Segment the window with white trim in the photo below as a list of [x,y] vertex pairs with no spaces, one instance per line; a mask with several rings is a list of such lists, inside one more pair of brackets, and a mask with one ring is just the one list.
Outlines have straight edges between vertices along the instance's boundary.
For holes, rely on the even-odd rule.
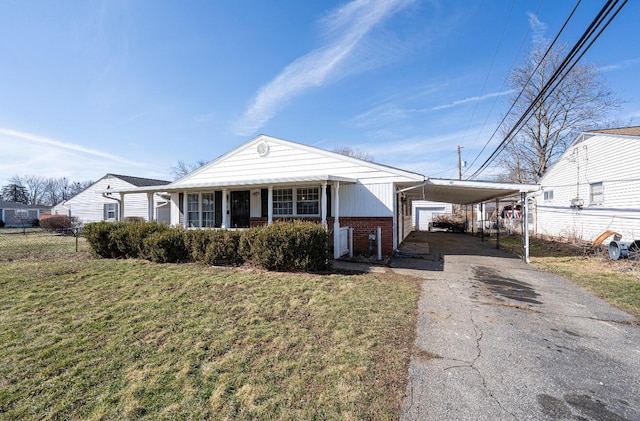
[[297,215],[319,215],[319,188],[315,187],[311,187],[309,188],[297,188],[297,194],[296,207]]
[[544,193],[544,200],[553,200],[554,196],[554,194],[553,190],[545,190]]
[[273,189],[273,216],[318,216],[320,213],[320,187],[300,187],[298,188],[291,188]]
[[603,204],[604,196],[603,182],[596,183],[590,183],[590,205],[599,205]]
[[273,189],[273,215],[293,215],[293,189],[289,188],[283,189]]
[[187,194],[187,227],[200,227],[200,223],[199,214],[200,213],[199,206],[199,194]]
[[118,203],[113,202],[115,203],[108,203],[104,204],[104,219],[107,221],[112,220],[110,221],[117,220],[118,216]]
[[203,227],[214,227],[215,223],[214,193],[202,193],[202,223]]

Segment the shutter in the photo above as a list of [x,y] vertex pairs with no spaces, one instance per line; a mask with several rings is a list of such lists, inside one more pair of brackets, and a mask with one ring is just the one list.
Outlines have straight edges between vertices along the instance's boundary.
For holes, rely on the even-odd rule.
[[261,189],[261,217],[266,218],[268,218],[268,189]]
[[326,191],[327,203],[327,217],[331,217],[332,215],[332,206],[331,193],[332,189],[331,185],[327,185]]
[[103,204],[103,221],[106,221],[107,219],[107,204],[105,204],[107,203]]
[[120,203],[118,202],[116,202],[115,207],[115,220],[118,221],[120,220],[119,215],[119,207]]
[[222,221],[222,191],[215,191],[214,194],[214,226],[217,227],[221,227]]

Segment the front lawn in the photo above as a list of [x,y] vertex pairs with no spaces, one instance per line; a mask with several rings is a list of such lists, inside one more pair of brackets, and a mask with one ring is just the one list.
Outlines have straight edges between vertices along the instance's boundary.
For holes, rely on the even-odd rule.
[[[556,241],[548,241],[536,238],[530,238],[530,250],[531,264],[535,266],[558,274],[589,290],[614,305],[640,318],[640,261],[629,259],[611,260],[606,252],[601,252],[597,254],[585,252],[584,248]],[[500,237],[500,247],[516,255],[521,255],[521,237]]]
[[409,355],[413,340],[419,288],[417,282],[395,274],[337,275],[282,274],[242,269],[222,269],[196,264],[157,264],[136,260],[75,259],[40,261],[30,259],[0,262],[0,419],[112,419],[135,418],[158,419],[398,419],[407,379]]

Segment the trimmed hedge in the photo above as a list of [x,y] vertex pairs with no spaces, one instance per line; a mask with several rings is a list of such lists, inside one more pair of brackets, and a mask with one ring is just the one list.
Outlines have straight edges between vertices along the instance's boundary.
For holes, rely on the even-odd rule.
[[242,258],[246,261],[268,270],[279,271],[321,271],[329,268],[329,258],[328,237],[327,233],[322,226],[312,222],[292,221],[294,222],[277,222],[271,225],[257,228],[245,232],[239,248]]
[[294,222],[278,222],[268,226],[253,228],[241,231],[219,230],[192,230],[186,231],[182,228],[174,228],[155,222],[100,222],[86,224],[83,232],[94,254],[104,258],[143,258],[160,263],[193,261],[211,264],[241,265],[246,262],[265,269],[275,271],[323,271],[329,268],[328,234],[322,226],[311,222],[292,221]]
[[97,222],[85,224],[83,229],[83,233],[95,255],[105,258],[140,258],[144,257],[144,239],[155,232],[166,231],[172,229],[168,225],[155,222]]
[[161,263],[174,263],[185,262],[189,260],[189,254],[185,244],[185,237],[183,232],[179,229],[170,229],[163,231],[155,231],[144,239],[144,257],[154,262]]

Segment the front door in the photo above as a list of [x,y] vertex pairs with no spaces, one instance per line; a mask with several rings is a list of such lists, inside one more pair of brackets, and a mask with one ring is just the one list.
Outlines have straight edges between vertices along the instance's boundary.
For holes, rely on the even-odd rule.
[[251,225],[249,221],[250,215],[250,191],[231,191],[231,213],[230,217],[231,221],[231,228],[247,228]]

